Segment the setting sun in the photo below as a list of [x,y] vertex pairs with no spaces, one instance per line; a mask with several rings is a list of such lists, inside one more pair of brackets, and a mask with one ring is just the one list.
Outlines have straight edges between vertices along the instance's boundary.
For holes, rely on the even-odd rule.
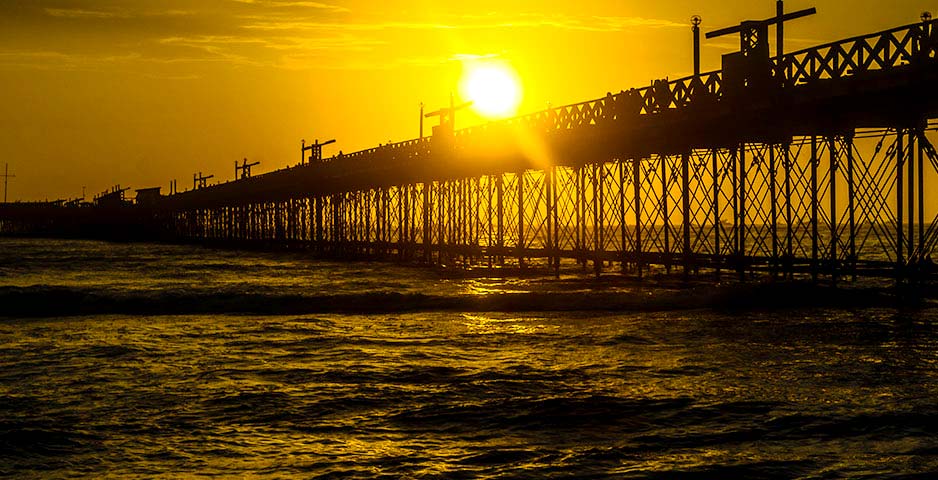
[[461,84],[461,92],[463,97],[473,102],[473,108],[482,116],[490,118],[504,118],[516,114],[522,97],[520,85],[516,72],[507,63],[499,62],[487,63],[467,66]]

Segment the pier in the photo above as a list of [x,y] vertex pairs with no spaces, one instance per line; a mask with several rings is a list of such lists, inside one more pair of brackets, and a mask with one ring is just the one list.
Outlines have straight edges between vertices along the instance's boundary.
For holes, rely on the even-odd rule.
[[[783,24],[814,12],[784,13],[780,7],[777,16],[709,33],[707,37],[739,35],[740,51],[724,56],[721,71],[699,72],[700,26],[694,21],[695,73],[687,78],[655,80],[645,87],[608,93],[596,99],[464,129],[454,129],[455,106],[440,111],[432,136],[335,156],[323,156],[323,143],[301,144],[301,163],[289,168],[252,176],[247,158],[235,166],[239,179],[211,186],[200,172],[189,191],[163,194],[146,188],[130,203],[119,186],[90,202],[5,203],[0,206],[0,234],[195,242],[221,246],[307,250],[326,257],[381,259],[449,266],[542,269],[557,273],[566,268],[626,272],[640,277],[653,271],[845,278],[868,277],[923,278],[938,272],[932,262],[938,238],[938,157],[933,140],[938,126],[938,23],[926,15],[917,23],[793,52],[784,52]],[[773,55],[767,32],[774,25],[778,33]]]

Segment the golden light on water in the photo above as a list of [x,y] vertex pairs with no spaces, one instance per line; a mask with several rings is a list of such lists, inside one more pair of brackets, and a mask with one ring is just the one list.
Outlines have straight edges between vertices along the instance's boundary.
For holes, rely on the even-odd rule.
[[496,119],[514,116],[517,112],[523,96],[519,76],[508,62],[490,60],[466,64],[460,84],[461,97],[473,102],[472,108],[482,116],[489,119]]

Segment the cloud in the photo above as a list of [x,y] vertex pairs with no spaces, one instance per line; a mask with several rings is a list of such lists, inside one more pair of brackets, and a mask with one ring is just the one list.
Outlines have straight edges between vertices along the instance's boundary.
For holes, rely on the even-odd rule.
[[463,30],[486,29],[527,28],[554,28],[558,29],[601,32],[615,32],[633,28],[686,28],[685,24],[668,20],[639,17],[591,16],[582,17],[578,16],[523,14],[510,18],[501,18],[491,15],[465,15],[443,21],[405,21],[385,20],[373,22],[328,22],[279,17],[274,15],[244,15],[239,18],[252,21],[241,26],[245,29],[267,31],[305,31],[328,30],[373,31],[389,29],[408,30]]
[[131,52],[119,55],[107,54],[94,55],[70,53],[48,50],[41,50],[31,51],[26,50],[22,51],[0,51],[0,67],[24,67],[45,70],[97,70],[106,65],[110,65],[139,60],[143,57],[139,53]]
[[466,62],[485,60],[501,57],[499,54],[475,54],[457,53],[452,55],[447,59],[451,61]]
[[234,2],[264,7],[281,8],[309,8],[325,10],[333,12],[342,13],[350,12],[349,8],[320,2],[296,0],[297,1],[285,0],[233,0]]
[[[243,66],[291,69],[374,69],[431,66],[490,57],[441,51],[424,56],[416,45],[427,41],[423,32],[432,35],[436,32],[526,29],[546,31],[561,30],[592,32],[619,32],[631,29],[686,28],[684,24],[664,19],[635,16],[605,16],[531,12],[467,14],[383,13],[378,10],[351,13],[349,8],[324,1],[294,0],[207,0],[195,4],[177,0],[132,3],[73,0],[67,4],[33,10],[46,19],[50,32],[58,26],[48,18],[72,19],[76,28],[85,29],[86,40],[77,45],[55,36],[47,36],[43,42],[22,47],[46,51],[46,55],[0,56],[0,64],[19,62],[41,68],[76,68],[84,60],[94,68],[137,68],[149,63],[155,65],[176,63]],[[178,16],[190,16],[192,21],[179,21]],[[163,5],[166,10],[157,10],[156,5]],[[139,53],[127,56],[129,49]]]
[[108,11],[100,10],[91,10],[76,8],[44,8],[45,13],[54,17],[66,18],[89,19],[127,18],[131,17],[130,12],[113,10]]

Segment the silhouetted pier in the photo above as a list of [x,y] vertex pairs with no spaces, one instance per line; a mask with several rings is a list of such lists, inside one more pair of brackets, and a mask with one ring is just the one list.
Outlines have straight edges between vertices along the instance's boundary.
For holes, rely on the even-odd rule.
[[[444,112],[433,136],[326,158],[319,143],[302,146],[303,163],[295,167],[251,176],[247,161],[236,167],[240,180],[209,186],[200,173],[192,191],[163,196],[149,192],[134,206],[118,195],[90,205],[6,204],[0,207],[0,231],[5,233],[144,238],[241,246],[305,249],[329,256],[382,258],[437,264],[536,267],[555,269],[577,264],[600,272],[613,266],[640,275],[649,270],[764,272],[821,276],[930,276],[938,234],[938,197],[926,188],[938,186],[938,156],[931,140],[938,107],[938,29],[929,16],[914,24],[790,53],[783,52],[781,27],[777,39],[779,55],[770,55],[767,28],[812,12],[781,13],[776,17],[713,33],[740,35],[741,51],[723,57],[723,69],[674,80],[658,80],[648,87],[608,94],[598,99],[461,130],[453,129],[454,112]],[[699,27],[694,23],[695,44],[699,45]]]

